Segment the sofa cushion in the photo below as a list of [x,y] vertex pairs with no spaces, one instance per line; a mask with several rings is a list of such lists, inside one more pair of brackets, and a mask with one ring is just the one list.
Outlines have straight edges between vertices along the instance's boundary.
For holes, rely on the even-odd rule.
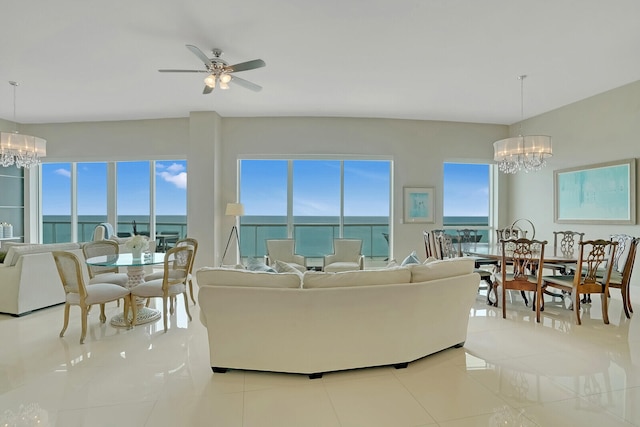
[[417,264],[409,266],[411,273],[411,283],[422,282],[473,273],[475,264],[473,258],[460,257],[444,260],[438,260],[425,264]]
[[411,271],[405,267],[392,268],[377,270],[360,270],[339,272],[333,273],[308,271],[304,273],[302,287],[307,289],[316,288],[350,287],[359,286],[384,285],[390,284],[409,283],[411,278]]
[[7,252],[4,262],[4,266],[12,266],[16,264],[20,256],[27,254],[43,253],[55,251],[62,251],[78,249],[80,247],[78,243],[54,243],[50,244],[30,244],[12,245]]
[[212,286],[232,286],[255,287],[286,288],[301,288],[301,280],[299,275],[295,273],[283,273],[277,274],[261,271],[254,271],[234,269],[204,267],[197,271],[196,275],[198,284],[201,286],[211,285]]

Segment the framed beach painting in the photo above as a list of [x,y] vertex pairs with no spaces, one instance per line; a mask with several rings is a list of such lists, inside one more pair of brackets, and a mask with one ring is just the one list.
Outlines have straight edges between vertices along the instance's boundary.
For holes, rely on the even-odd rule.
[[434,216],[434,187],[404,187],[404,223],[435,223]]
[[636,159],[626,159],[618,161],[596,164],[554,171],[554,207],[556,223],[589,224],[636,224]]

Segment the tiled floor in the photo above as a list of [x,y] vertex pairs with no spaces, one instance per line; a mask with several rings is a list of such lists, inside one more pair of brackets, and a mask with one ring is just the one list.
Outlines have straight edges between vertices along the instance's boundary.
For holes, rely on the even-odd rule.
[[[585,307],[582,326],[575,326],[571,311],[549,302],[540,325],[516,295],[504,320],[499,309],[486,306],[481,295],[470,313],[469,335],[464,348],[446,350],[410,364],[405,370],[386,367],[327,374],[322,379],[311,380],[301,375],[233,371],[214,375],[209,368],[207,335],[198,318],[198,307],[190,306],[195,320],[188,323],[180,300],[168,333],[162,333],[161,321],[126,331],[98,323],[98,310],[91,311],[86,343],[80,346],[78,310],[72,311],[71,324],[63,340],[58,337],[64,312],[60,306],[36,312],[18,319],[0,314],[0,419],[8,421],[31,403],[38,406],[43,426],[137,426],[275,426],[279,427],[334,426],[390,427],[419,426],[640,426],[640,306],[630,322],[623,315],[620,301],[612,297],[610,311],[611,325],[603,325],[598,298]],[[116,314],[120,310],[111,303],[108,315]]]

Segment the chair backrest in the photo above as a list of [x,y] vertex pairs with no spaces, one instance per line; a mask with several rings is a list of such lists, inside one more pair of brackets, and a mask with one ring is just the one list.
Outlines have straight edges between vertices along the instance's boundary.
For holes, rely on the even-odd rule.
[[340,260],[358,262],[361,255],[362,245],[362,240],[358,239],[334,239],[333,245],[334,247],[334,254],[335,258]]
[[579,243],[579,258],[574,280],[574,284],[594,284],[599,283],[603,285],[603,289],[608,286],[613,268],[613,260],[618,242],[600,239],[585,241]]
[[501,240],[512,239],[526,238],[527,234],[527,230],[523,230],[518,227],[513,226],[511,227],[499,229],[496,229],[496,231],[498,242]]
[[570,254],[574,253],[576,247],[576,243],[582,242],[585,233],[572,231],[566,230],[568,231],[554,231],[554,250],[564,253]]
[[612,234],[610,237],[612,242],[613,241],[618,243],[615,250],[613,261],[613,270],[621,273],[628,257],[631,242],[635,237],[625,234]]
[[[529,276],[536,272],[538,284],[541,284],[543,269],[541,267],[544,257],[544,252],[547,241],[531,240],[524,238],[517,239],[501,239],[502,266],[512,265],[513,281],[520,281],[525,282],[529,280]],[[506,281],[507,268],[502,267],[502,282]]]
[[[105,255],[119,255],[119,244],[112,240],[100,240],[98,241],[88,242],[83,245],[82,249],[85,260],[93,257]],[[106,266],[88,266],[89,277],[94,278],[97,274],[118,272],[118,267]]]
[[640,242],[640,238],[633,238],[629,244],[629,248],[628,255],[624,264],[622,271],[622,278],[621,283],[622,287],[629,286],[630,282],[631,275],[633,270],[638,243]]
[[185,245],[183,246],[177,246],[168,250],[165,254],[164,263],[163,288],[164,292],[168,292],[169,287],[178,284],[185,284],[189,274],[193,261],[194,248],[190,245]]
[[442,246],[441,238],[445,235],[445,230],[441,229],[436,229],[429,231],[423,231],[423,236],[425,244],[425,249],[427,258],[432,257],[436,259],[443,259]]
[[85,284],[82,275],[80,262],[77,256],[71,252],[61,251],[53,251],[52,255],[54,259],[58,273],[66,294],[71,293],[75,293],[79,295],[80,300],[80,304],[83,304],[87,294]]
[[198,243],[197,239],[188,237],[184,237],[186,238],[181,239],[176,242],[175,247],[190,246],[193,248],[192,261],[190,266],[189,267],[189,274],[193,273],[192,272],[193,266],[197,252],[198,247]]
[[111,223],[101,223],[95,227],[92,239],[94,241],[99,241],[107,239],[114,235],[114,229]]
[[452,236],[443,232],[439,232],[434,237],[436,244],[436,259],[454,258],[460,256],[457,246],[458,245],[454,245]]
[[477,247],[477,243],[481,237],[477,229],[457,229],[458,239],[458,255],[461,256],[468,251]]
[[295,247],[295,243],[294,239],[270,239],[266,241],[267,255],[272,263],[278,260],[285,262],[294,262]]

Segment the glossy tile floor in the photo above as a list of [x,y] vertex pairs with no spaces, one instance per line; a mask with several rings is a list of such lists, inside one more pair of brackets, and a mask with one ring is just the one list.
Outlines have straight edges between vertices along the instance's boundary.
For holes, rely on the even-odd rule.
[[[557,303],[548,302],[540,325],[515,293],[506,319],[502,319],[500,310],[486,305],[481,294],[470,314],[468,339],[464,348],[447,350],[414,362],[402,370],[386,367],[327,374],[315,381],[300,375],[234,371],[214,375],[209,368],[207,335],[198,318],[198,307],[190,306],[195,321],[188,323],[181,300],[167,334],[162,332],[161,321],[126,331],[98,323],[98,309],[90,312],[90,326],[85,345],[79,345],[79,312],[73,309],[70,325],[64,338],[57,337],[63,320],[62,306],[42,310],[18,319],[0,314],[0,418],[9,425],[26,426],[31,423],[11,424],[22,411],[41,416],[40,426],[137,426],[275,426],[279,427],[334,426],[392,427],[415,426],[640,426],[640,307],[635,306],[635,318],[625,319],[619,299],[611,298],[610,325],[603,325],[598,297],[585,308],[582,327],[574,325],[573,313]],[[120,311],[113,303],[107,307],[110,317]]]

